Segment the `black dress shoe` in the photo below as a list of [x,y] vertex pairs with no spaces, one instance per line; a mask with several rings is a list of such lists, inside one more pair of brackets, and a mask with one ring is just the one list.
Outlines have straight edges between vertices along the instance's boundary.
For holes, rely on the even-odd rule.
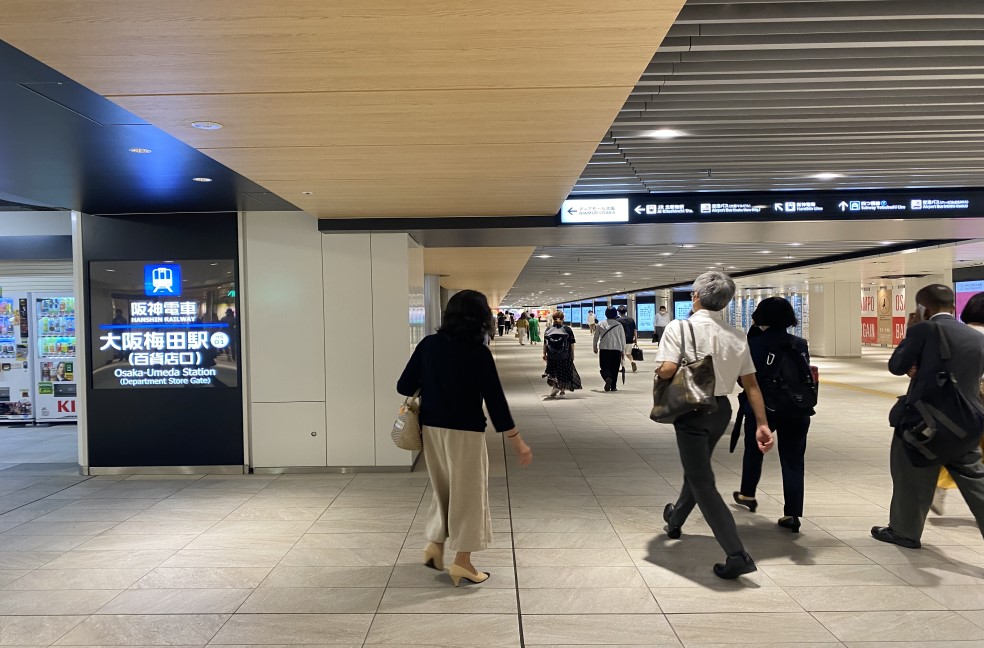
[[605,384],[604,391],[608,392],[612,390],[612,384],[611,380],[606,378],[605,380]]
[[664,530],[670,539],[679,539],[682,534],[682,527],[670,524],[670,519],[675,509],[674,504],[670,503],[665,506],[663,513],[663,520],[668,523],[664,528]]
[[736,579],[742,575],[757,571],[757,567],[751,557],[745,551],[738,554],[728,556],[724,564],[715,564],[713,568],[714,574],[723,579],[729,580]]
[[799,533],[801,523],[798,517],[793,517],[789,516],[779,519],[777,523],[779,526],[788,529],[793,533]]
[[906,548],[917,549],[921,547],[921,541],[915,540],[901,536],[890,527],[880,527],[876,526],[871,528],[871,534],[873,538],[882,542],[893,544]]
[[747,508],[751,513],[755,513],[758,505],[756,498],[748,499],[742,499],[740,491],[734,491],[733,494],[733,498],[735,502],[739,505]]

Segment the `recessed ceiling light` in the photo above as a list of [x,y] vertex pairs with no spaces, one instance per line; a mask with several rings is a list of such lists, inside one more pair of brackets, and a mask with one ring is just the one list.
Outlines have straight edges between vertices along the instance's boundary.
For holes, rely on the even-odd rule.
[[662,128],[649,133],[650,137],[661,140],[668,140],[680,137],[686,134],[676,129]]
[[891,245],[895,243],[892,241],[882,241],[881,240],[880,245]]
[[191,121],[191,126],[197,129],[204,130],[216,130],[220,129],[224,126],[220,123],[212,121]]
[[679,247],[684,248],[694,248],[697,246],[693,244],[683,244]]
[[129,148],[129,152],[137,154],[148,154],[152,153],[152,150],[147,148],[133,147],[134,148]]
[[843,174],[828,172],[823,172],[812,175],[815,178],[821,180],[831,180],[844,177]]
[[207,177],[195,177],[194,176],[193,181],[203,183],[207,183],[212,182],[212,179]]
[[115,272],[115,269],[106,269],[107,272]]
[[660,263],[656,263],[654,264],[650,264],[654,267],[662,267],[666,264]]
[[762,254],[771,254],[771,251],[769,250],[763,250],[758,253]]
[[309,191],[302,191],[301,194],[307,196],[313,195],[313,192]]
[[670,256],[674,253],[668,252],[663,252],[665,253],[660,253],[661,256]]
[[737,267],[735,266],[728,266],[727,269],[737,269]]
[[545,259],[550,258],[552,258],[552,255],[546,254],[539,254],[541,255],[536,255],[537,258]]
[[219,264],[216,262],[212,262],[214,263],[210,263],[210,266],[216,266]]
[[902,249],[901,254],[909,254],[914,253],[918,251],[917,249],[909,249],[905,250],[903,250]]
[[603,283],[606,281],[602,280],[597,280],[597,283]]
[[793,242],[788,244],[790,246],[798,247],[804,245],[800,242]]

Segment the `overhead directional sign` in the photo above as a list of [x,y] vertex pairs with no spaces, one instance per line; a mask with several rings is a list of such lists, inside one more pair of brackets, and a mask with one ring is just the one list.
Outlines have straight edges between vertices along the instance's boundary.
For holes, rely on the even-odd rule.
[[788,220],[910,218],[955,217],[984,217],[984,189],[933,189],[929,190],[891,191],[860,190],[856,191],[740,193],[640,194],[584,198],[571,198],[564,202],[559,217],[562,224],[587,224],[768,220]]

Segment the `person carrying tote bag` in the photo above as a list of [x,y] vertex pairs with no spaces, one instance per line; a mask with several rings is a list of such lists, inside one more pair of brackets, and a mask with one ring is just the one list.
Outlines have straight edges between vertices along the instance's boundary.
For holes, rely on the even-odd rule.
[[404,396],[420,395],[419,421],[423,429],[423,450],[433,494],[426,531],[430,543],[424,551],[424,565],[443,571],[445,544],[457,554],[448,572],[455,587],[462,580],[479,583],[489,578],[489,574],[476,570],[471,560],[472,553],[487,548],[493,538],[488,493],[489,464],[485,432],[487,425],[483,403],[487,408],[495,430],[509,437],[520,466],[527,466],[532,460],[532,452],[520,435],[512,419],[491,352],[484,342],[494,323],[485,294],[472,290],[463,290],[450,299],[439,331],[424,338],[416,347],[397,384],[397,391]]
[[[735,293],[735,284],[728,275],[712,270],[695,279],[692,296],[694,314],[686,325],[667,327],[656,356],[658,380],[672,381],[680,370],[691,373],[682,365],[685,351],[685,331],[694,349],[695,358],[705,358],[694,364],[709,365],[713,368],[713,395],[716,407],[704,406],[679,414],[672,420],[684,474],[684,484],[677,502],[665,505],[663,515],[667,535],[672,539],[681,538],[683,525],[694,507],[698,507],[727,556],[725,562],[713,565],[714,574],[723,579],[734,579],[758,569],[741,542],[733,516],[716,487],[712,464],[712,452],[731,422],[731,405],[728,398],[740,376],[757,422],[756,437],[760,450],[765,454],[775,443],[768,422],[761,391],[755,378],[755,369],[745,336],[726,323],[724,311]],[[708,382],[705,376],[701,384],[706,389]]]

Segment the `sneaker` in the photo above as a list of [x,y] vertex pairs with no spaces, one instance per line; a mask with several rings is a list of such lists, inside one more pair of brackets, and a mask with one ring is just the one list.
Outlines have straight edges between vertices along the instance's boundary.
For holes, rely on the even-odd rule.
[[944,515],[946,493],[947,495],[947,489],[941,488],[936,488],[932,503],[930,508],[932,512],[936,513],[938,515]]
[[635,361],[632,361],[631,364],[632,372],[637,372],[637,365]]

